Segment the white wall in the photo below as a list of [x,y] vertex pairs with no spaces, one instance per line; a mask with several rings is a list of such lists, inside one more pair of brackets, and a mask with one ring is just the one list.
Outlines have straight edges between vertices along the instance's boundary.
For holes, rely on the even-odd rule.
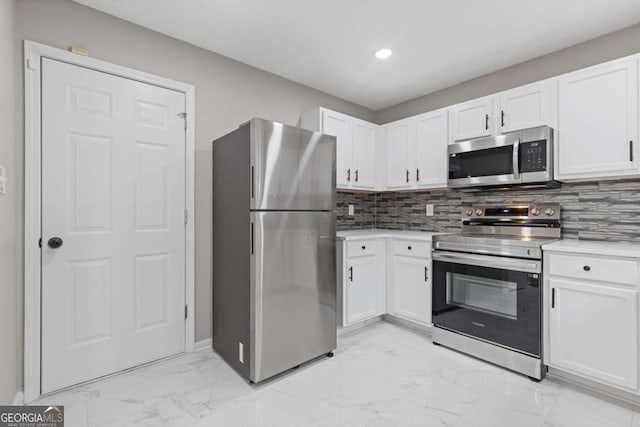
[[[196,290],[196,340],[211,337],[212,276],[211,269],[212,245],[211,214],[212,196],[210,183],[212,178],[211,141],[231,130],[252,117],[258,116],[296,125],[302,112],[321,105],[368,120],[373,118],[372,111],[340,99],[149,30],[67,0],[19,0],[16,6],[16,52],[21,52],[22,40],[26,39],[65,49],[74,44],[89,48],[90,56],[140,70],[192,84],[196,86]],[[18,108],[20,112],[19,159],[9,165],[21,179],[17,188],[16,180],[12,181],[14,191],[23,186],[22,111],[23,99],[20,95]],[[23,230],[23,216],[20,210],[20,216],[5,223],[18,230]],[[22,63],[15,66],[19,73],[17,84],[22,88]],[[22,247],[19,247],[19,265],[22,265]],[[22,319],[22,300],[17,313]],[[23,195],[20,191],[18,203],[23,204]],[[0,24],[3,34],[8,27]]]
[[0,64],[0,165],[6,166],[9,179],[7,195],[0,195],[0,361],[0,404],[12,402],[18,387],[20,364],[18,360],[20,356],[21,336],[18,332],[18,316],[22,315],[16,310],[18,285],[16,256],[20,227],[17,219],[19,194],[20,190],[16,178],[19,171],[16,164],[16,140],[15,105],[16,101],[14,41],[14,0],[1,0],[0,5],[0,50],[2,57]]

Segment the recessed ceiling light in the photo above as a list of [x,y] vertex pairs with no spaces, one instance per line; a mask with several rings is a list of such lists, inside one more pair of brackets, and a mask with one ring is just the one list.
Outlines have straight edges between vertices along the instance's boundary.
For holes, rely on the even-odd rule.
[[380,49],[375,52],[375,57],[378,59],[382,59],[380,60],[386,59],[392,56],[392,50],[387,48],[383,48],[381,49]]

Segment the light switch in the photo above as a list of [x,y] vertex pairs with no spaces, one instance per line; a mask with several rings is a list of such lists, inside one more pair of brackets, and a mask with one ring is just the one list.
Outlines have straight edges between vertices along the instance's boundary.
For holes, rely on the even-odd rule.
[[434,205],[432,204],[426,204],[426,216],[433,216],[434,214]]
[[0,195],[5,195],[6,193],[6,181],[7,183],[6,169],[4,166],[0,166]]
[[353,216],[354,214],[354,205],[350,204],[348,206],[348,214],[349,216]]

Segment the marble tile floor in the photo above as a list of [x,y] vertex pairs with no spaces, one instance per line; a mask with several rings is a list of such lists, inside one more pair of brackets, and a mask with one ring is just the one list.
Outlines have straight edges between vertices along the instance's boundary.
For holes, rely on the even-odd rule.
[[186,354],[42,398],[33,404],[65,404],[66,426],[155,426],[286,427],[323,426],[339,427],[376,426],[534,427],[640,427],[640,408],[590,394],[548,379],[536,384],[527,378],[433,344],[428,336],[387,323],[380,322],[340,338],[334,359],[323,358],[258,386],[249,385],[211,351]]

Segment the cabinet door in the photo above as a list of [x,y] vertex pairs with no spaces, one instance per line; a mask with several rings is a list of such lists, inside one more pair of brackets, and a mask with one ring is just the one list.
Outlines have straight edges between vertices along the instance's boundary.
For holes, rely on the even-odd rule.
[[557,144],[558,179],[592,178],[630,175],[638,173],[638,78],[637,63],[635,59],[609,63],[572,73],[559,79],[559,116]]
[[391,306],[389,311],[396,316],[427,324],[431,322],[431,296],[430,269],[430,262],[426,259],[396,256],[393,256],[392,263],[392,280],[389,297]]
[[600,284],[588,284],[566,280],[549,278],[551,300],[549,332],[549,365],[616,386],[632,390],[638,390],[638,341],[639,337],[638,320],[638,291],[632,288],[628,289]]
[[377,314],[377,260],[376,256],[362,256],[364,257],[351,258],[347,260],[346,283],[345,295],[346,305],[346,319],[345,326],[373,317]]
[[375,155],[375,147],[376,125],[356,119],[354,125],[353,152],[353,159],[352,188],[373,189],[375,186],[375,177],[374,173]]
[[551,82],[544,82],[536,84],[530,85],[503,92],[498,97],[498,104],[499,109],[497,119],[499,123],[500,132],[502,133],[525,129],[533,127],[551,124]]
[[451,108],[452,120],[452,133],[451,137],[453,141],[458,141],[492,135],[493,129],[493,97],[485,97],[457,105]]
[[422,188],[431,188],[446,187],[447,183],[447,170],[448,156],[447,152],[448,140],[448,114],[447,110],[438,110],[438,111],[425,114],[418,116],[415,121],[416,135],[414,139],[413,149],[415,165],[413,172],[417,187]]
[[352,163],[353,149],[353,125],[354,119],[346,115],[327,110],[322,110],[322,132],[336,137],[336,184],[338,188],[348,188],[350,183],[353,179],[353,167]]
[[409,165],[409,156],[411,144],[412,133],[413,131],[410,120],[402,120],[387,125],[387,188],[392,188],[396,189],[409,188],[412,186],[411,168]]

